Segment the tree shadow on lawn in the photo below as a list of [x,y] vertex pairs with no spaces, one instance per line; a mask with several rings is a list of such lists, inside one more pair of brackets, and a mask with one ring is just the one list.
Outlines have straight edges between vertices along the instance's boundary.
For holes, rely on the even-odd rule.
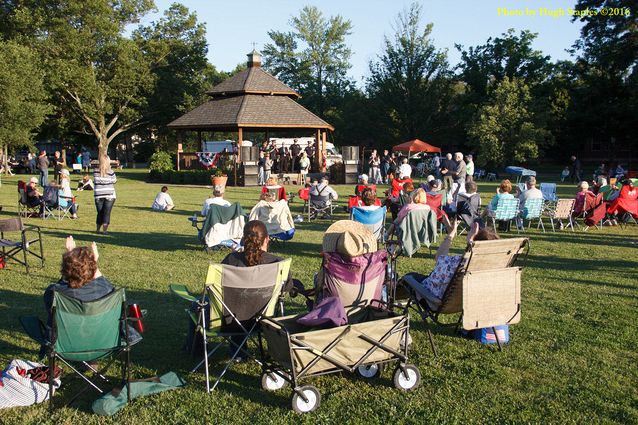
[[633,235],[602,234],[586,233],[582,232],[578,233],[566,233],[564,231],[558,235],[554,235],[553,233],[535,233],[532,235],[527,234],[520,236],[530,237],[533,249],[534,241],[540,241],[554,243],[559,242],[579,245],[584,244],[589,245],[600,246],[604,245],[614,247],[631,246],[632,237],[636,237]]
[[[99,234],[89,231],[76,231],[73,235],[76,241],[89,243],[94,241],[99,244],[105,244],[124,247],[153,250],[154,251],[172,251],[188,249],[188,250],[202,246],[198,243],[196,233],[186,235],[170,233],[149,232],[145,233],[110,231],[108,235]],[[64,238],[69,234],[63,230],[47,229],[42,231],[43,234],[57,237]]]
[[188,217],[192,217],[195,213],[198,219],[203,219],[203,217],[199,214],[200,210],[195,211],[191,210],[174,209],[170,211],[164,211],[166,212],[152,210],[150,207],[132,206],[124,205],[119,207],[120,208],[135,210],[147,213],[149,212],[154,214],[169,215],[182,215]]
[[[595,259],[591,258],[584,259],[576,258],[567,258],[531,256],[527,260],[526,268],[532,268],[545,271],[546,274],[551,274],[550,270],[573,271],[577,273],[577,276],[592,276],[591,272],[605,271],[607,273],[611,272],[622,275],[625,279],[634,277],[635,271],[638,267],[638,261],[626,260]],[[636,290],[638,286],[625,285],[597,280],[590,280],[570,278],[569,282],[578,282],[601,286],[609,286],[621,289],[631,289]]]

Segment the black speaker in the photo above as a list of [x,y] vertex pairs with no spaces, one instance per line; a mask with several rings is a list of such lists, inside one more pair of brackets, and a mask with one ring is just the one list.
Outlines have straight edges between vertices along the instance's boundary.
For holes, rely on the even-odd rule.
[[259,159],[259,150],[258,146],[242,146],[241,149],[241,160],[244,161],[258,161]]
[[345,161],[352,160],[358,160],[359,158],[359,147],[357,146],[346,146],[342,147],[342,149],[343,154],[342,154],[344,162]]

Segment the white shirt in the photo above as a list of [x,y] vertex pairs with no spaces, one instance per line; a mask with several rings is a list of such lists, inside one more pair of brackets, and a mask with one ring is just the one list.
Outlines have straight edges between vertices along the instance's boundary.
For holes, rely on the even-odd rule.
[[170,195],[166,192],[159,192],[156,197],[152,206],[153,211],[154,210],[158,210],[162,211],[166,210],[168,206],[173,205],[173,201]]
[[402,164],[399,168],[399,174],[410,179],[412,171],[412,167],[408,164]]
[[230,202],[226,200],[221,197],[212,197],[205,200],[203,206],[201,213],[202,216],[207,216],[207,215],[210,205],[230,206],[231,204]]

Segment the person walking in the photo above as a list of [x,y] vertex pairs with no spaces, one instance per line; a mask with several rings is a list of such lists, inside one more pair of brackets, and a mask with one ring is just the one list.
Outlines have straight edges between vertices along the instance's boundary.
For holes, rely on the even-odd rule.
[[451,153],[446,154],[446,158],[441,161],[441,175],[443,178],[444,189],[447,191],[451,190],[453,183],[453,178],[452,174],[455,167],[454,161],[453,161]]
[[571,176],[572,183],[578,182],[582,181],[581,176],[582,168],[580,160],[574,155],[572,155],[571,158],[572,163],[571,166],[572,169]]
[[48,172],[49,162],[47,156],[46,151],[42,150],[39,155],[37,159],[37,167],[39,171],[40,177],[39,182],[41,187],[45,188],[48,184]]
[[86,149],[84,149],[81,154],[82,158],[82,167],[83,171],[87,173],[90,171],[91,159],[90,152]]
[[100,164],[98,168],[93,174],[94,186],[94,196],[97,213],[96,222],[96,234],[102,230],[104,235],[108,235],[108,228],[110,224],[110,217],[112,209],[116,199],[116,194],[114,186],[117,180],[116,176],[110,165],[110,159],[106,157],[107,164]]

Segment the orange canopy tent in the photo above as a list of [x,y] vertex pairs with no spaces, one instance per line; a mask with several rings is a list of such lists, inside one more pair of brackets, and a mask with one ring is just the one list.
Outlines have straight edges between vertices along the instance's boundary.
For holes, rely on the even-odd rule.
[[395,146],[391,149],[394,151],[408,152],[408,156],[411,153],[423,152],[432,153],[440,153],[441,149],[418,139],[414,139]]

